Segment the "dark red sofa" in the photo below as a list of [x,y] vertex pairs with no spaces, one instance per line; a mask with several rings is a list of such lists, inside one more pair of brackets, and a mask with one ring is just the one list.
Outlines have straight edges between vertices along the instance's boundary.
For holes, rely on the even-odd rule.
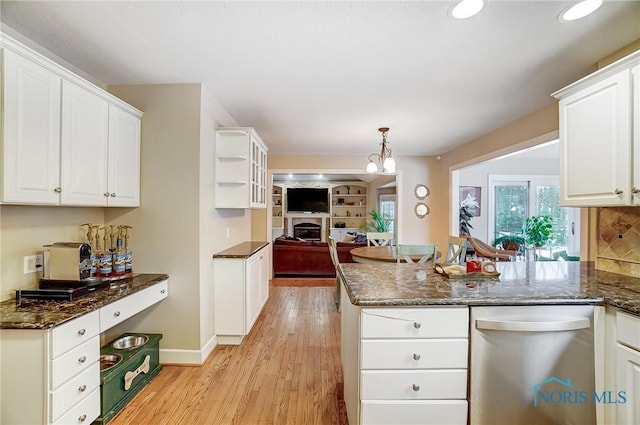
[[[327,242],[291,240],[278,238],[273,242],[273,270],[275,276],[310,276],[335,277],[335,270],[330,256],[329,247]],[[354,262],[349,250],[357,247],[366,246],[366,243],[342,242],[337,242],[337,249],[340,263]]]

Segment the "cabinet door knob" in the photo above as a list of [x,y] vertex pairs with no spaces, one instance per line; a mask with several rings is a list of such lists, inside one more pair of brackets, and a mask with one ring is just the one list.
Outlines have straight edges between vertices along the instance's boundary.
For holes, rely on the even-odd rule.
[[121,311],[117,311],[114,313],[114,317],[119,317],[121,313],[119,312]]
[[79,422],[84,422],[86,420],[87,416],[88,415],[85,414],[81,415],[78,419]]
[[61,193],[62,191],[61,187],[56,187],[55,189],[54,187],[54,192],[57,193]]
[[116,197],[116,193],[110,193],[111,198],[112,197]]
[[160,292],[161,294],[165,294],[166,290],[164,289],[163,288]]
[[81,385],[78,389],[79,392],[84,392],[86,389],[86,385],[82,384],[84,385]]
[[623,191],[619,189],[615,189],[614,192],[614,194],[619,195],[623,194]]
[[420,354],[416,353],[413,354],[413,359],[417,361],[420,360],[421,357]]
[[84,363],[86,360],[86,356],[83,356],[79,358],[78,361],[80,363]]
[[420,390],[420,386],[416,384],[413,384],[412,387],[413,391],[417,392],[418,391]]
[[640,193],[640,189],[639,189],[635,187],[633,187],[631,191],[632,191],[633,194],[637,194]]
[[417,322],[414,322],[413,326],[415,326],[413,327],[417,329],[421,328],[421,323]]
[[84,329],[80,329],[78,332],[78,335],[82,336],[85,335],[86,331],[86,329],[82,328]]
[[109,192],[104,192],[106,193],[103,193],[104,198],[105,197],[109,197],[110,196]]

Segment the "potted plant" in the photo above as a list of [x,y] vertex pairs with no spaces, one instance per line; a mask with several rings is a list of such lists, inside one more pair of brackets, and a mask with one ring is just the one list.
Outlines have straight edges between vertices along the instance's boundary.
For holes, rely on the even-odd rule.
[[524,224],[523,229],[526,244],[533,248],[534,258],[537,258],[536,249],[543,246],[552,238],[553,232],[552,217],[548,215],[542,215],[540,216],[534,216],[527,218]]
[[469,195],[465,199],[460,202],[459,217],[459,232],[460,236],[466,235],[470,236],[470,230],[474,227],[470,224],[470,220],[475,216],[471,210],[472,207],[478,207],[479,205],[475,198]]
[[368,222],[362,226],[361,230],[364,232],[389,232],[389,223],[390,221],[388,217],[384,216],[377,211],[372,209],[369,213],[372,219],[372,223]]
[[505,235],[499,237],[494,240],[492,245],[495,247],[501,246],[502,249],[509,250],[518,251],[521,245],[522,245],[526,242],[522,236],[511,234]]

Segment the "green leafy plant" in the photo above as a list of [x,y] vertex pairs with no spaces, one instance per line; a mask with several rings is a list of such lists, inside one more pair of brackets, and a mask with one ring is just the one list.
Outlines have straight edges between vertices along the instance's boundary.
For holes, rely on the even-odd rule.
[[542,247],[553,237],[553,220],[551,216],[547,215],[543,215],[541,216],[534,216],[527,218],[524,224],[524,228],[525,240],[528,245],[535,247]]
[[518,251],[521,245],[525,243],[524,237],[517,235],[504,235],[499,237],[494,240],[492,245],[495,247],[501,246],[503,248],[501,249]]
[[384,216],[377,211],[372,209],[369,213],[371,217],[371,221],[364,224],[360,229],[365,232],[369,231],[374,232],[388,232],[389,230],[390,219],[386,216]]

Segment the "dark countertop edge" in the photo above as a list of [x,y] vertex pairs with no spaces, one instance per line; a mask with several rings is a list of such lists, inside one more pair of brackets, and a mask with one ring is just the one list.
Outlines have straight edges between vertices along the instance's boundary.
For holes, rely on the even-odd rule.
[[233,246],[222,251],[213,254],[213,258],[247,258],[253,255],[261,249],[270,244],[266,241],[247,241]]
[[[25,321],[17,322],[4,322],[0,323],[0,330],[48,330],[55,327],[97,310],[114,302],[118,301],[156,284],[169,279],[169,275],[165,274],[134,274],[131,280],[138,278],[143,279],[152,276],[156,276],[143,283],[130,288],[126,294],[101,302],[97,302],[79,309],[78,313],[68,313],[64,318],[57,320],[53,320],[42,322],[37,326],[25,326]],[[6,300],[13,302],[13,300]]]

